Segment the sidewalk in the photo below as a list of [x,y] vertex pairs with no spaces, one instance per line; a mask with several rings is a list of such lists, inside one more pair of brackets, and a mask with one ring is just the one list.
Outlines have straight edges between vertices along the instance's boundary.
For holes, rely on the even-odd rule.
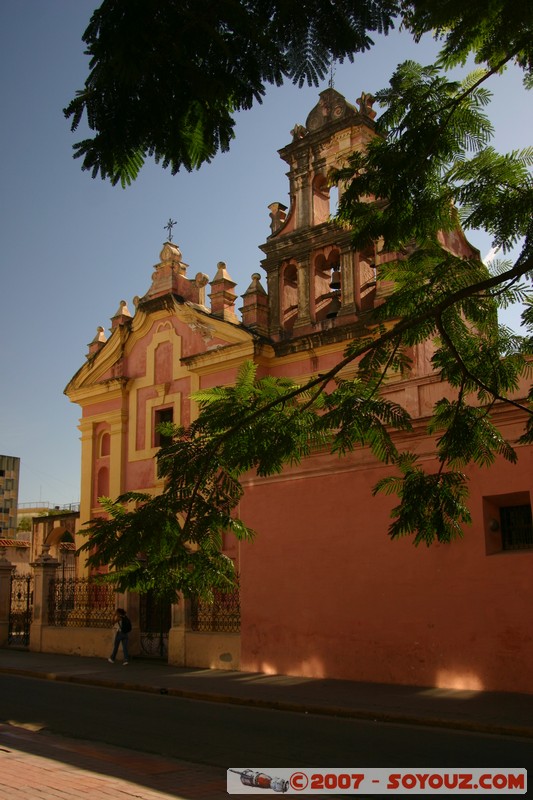
[[119,661],[113,665],[102,659],[0,649],[0,673],[18,674],[38,678],[129,690],[164,694],[195,699],[277,709],[289,711],[443,727],[480,732],[533,738],[533,695],[475,691],[466,691],[297,677],[238,672],[174,667],[156,660],[134,659],[125,667]]
[[115,746],[64,737],[41,731],[35,731],[0,723],[0,800],[74,800],[81,797],[85,800],[109,800],[119,798],[123,800],[227,800],[226,770],[128,750]]

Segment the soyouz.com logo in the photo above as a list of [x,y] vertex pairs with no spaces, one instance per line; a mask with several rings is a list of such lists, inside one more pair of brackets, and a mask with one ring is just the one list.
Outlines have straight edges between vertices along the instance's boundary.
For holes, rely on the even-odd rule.
[[227,794],[325,794],[329,792],[337,794],[374,794],[413,795],[417,794],[432,795],[460,794],[469,795],[522,795],[527,793],[527,771],[521,768],[451,769],[406,768],[402,769],[372,768],[367,769],[357,768],[236,768],[227,770]]

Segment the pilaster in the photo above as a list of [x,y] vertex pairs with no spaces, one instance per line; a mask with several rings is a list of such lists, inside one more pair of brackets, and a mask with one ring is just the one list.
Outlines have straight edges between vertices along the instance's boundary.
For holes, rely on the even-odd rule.
[[[81,475],[80,498],[80,521],[82,528],[85,523],[91,519],[93,474],[94,470],[94,462],[93,421],[86,419],[82,419],[79,426],[81,434]],[[81,557],[79,561],[80,577],[86,576],[87,572],[84,561]]]
[[347,315],[352,315],[357,312],[357,289],[356,264],[356,255],[352,250],[346,249],[342,249],[340,256],[341,288],[341,308],[338,315],[340,317]]
[[43,633],[43,629],[48,626],[49,606],[49,591],[51,581],[55,578],[57,569],[59,562],[49,554],[49,546],[43,546],[43,551],[36,561],[31,563],[34,571],[34,591],[33,620],[30,630],[30,650],[36,652],[41,652],[42,648]]
[[297,320],[294,326],[295,330],[299,327],[306,326],[311,323],[311,315],[310,311],[311,293],[310,258],[309,257],[297,259],[298,315]]
[[280,265],[268,269],[267,280],[270,314],[270,335],[275,336],[279,334],[281,330],[280,313]]

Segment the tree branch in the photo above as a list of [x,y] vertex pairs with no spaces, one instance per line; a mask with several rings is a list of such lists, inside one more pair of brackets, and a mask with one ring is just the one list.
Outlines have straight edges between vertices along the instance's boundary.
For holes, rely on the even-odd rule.
[[464,376],[468,378],[475,383],[482,389],[490,394],[496,399],[507,403],[533,416],[533,409],[530,409],[509,398],[505,398],[496,391],[489,387],[468,368],[452,340],[445,329],[441,315],[439,315],[436,321],[437,327],[442,338],[454,356],[462,371]]

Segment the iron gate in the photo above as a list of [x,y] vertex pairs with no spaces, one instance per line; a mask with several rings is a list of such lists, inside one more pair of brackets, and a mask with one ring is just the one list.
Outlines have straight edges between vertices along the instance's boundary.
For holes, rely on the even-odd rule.
[[10,609],[9,613],[8,636],[7,645],[15,647],[28,647],[30,640],[30,628],[33,616],[33,574],[22,574],[14,572],[11,576]]
[[152,592],[140,596],[140,641],[142,654],[146,656],[164,658],[168,658],[168,635],[171,624],[171,607],[169,603],[163,603],[154,597]]

